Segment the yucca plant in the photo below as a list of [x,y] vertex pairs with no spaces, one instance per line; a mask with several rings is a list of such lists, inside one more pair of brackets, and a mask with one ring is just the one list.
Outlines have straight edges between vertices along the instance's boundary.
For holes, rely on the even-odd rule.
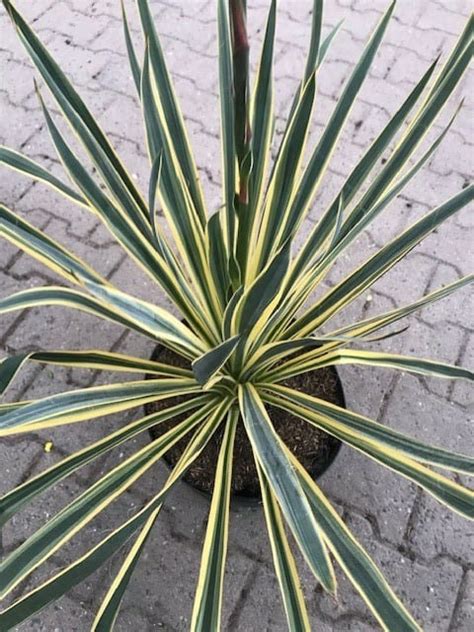
[[[322,430],[405,477],[463,516],[474,518],[474,493],[441,471],[474,474],[474,458],[422,443],[363,416],[287,386],[295,376],[336,365],[370,365],[443,378],[473,379],[471,371],[435,361],[368,350],[366,343],[400,333],[386,328],[471,282],[472,276],[462,278],[402,307],[333,330],[328,320],[362,294],[422,240],[473,198],[472,185],[423,216],[311,304],[307,300],[346,248],[366,229],[431,157],[450,128],[451,122],[415,162],[411,158],[467,68],[472,52],[472,17],[439,73],[433,62],[353,169],[342,188],[297,250],[294,240],[311,205],[343,126],[379,47],[395,6],[391,4],[378,24],[340,94],[331,117],[304,165],[303,156],[314,103],[319,68],[337,28],[321,41],[322,0],[314,0],[309,56],[273,163],[268,170],[274,133],[272,65],[277,2],[270,3],[258,74],[250,92],[245,0],[217,0],[221,119],[223,204],[219,211],[208,217],[190,147],[147,0],[136,0],[144,37],[144,55],[137,55],[123,11],[126,46],[143,116],[150,166],[148,197],[144,197],[88,108],[42,43],[9,0],[2,0],[18,34],[65,119],[85,149],[94,171],[80,161],[54,120],[37,86],[37,92],[50,136],[71,183],[67,184],[24,155],[2,146],[0,156],[2,163],[47,185],[100,218],[127,253],[158,284],[182,316],[178,318],[157,305],[123,293],[68,250],[4,206],[0,207],[0,235],[59,274],[69,285],[29,289],[0,300],[0,313],[38,306],[58,305],[81,310],[139,332],[182,357],[181,366],[99,350],[48,350],[4,358],[0,365],[0,383],[3,391],[27,362],[148,374],[148,378],[70,391],[27,402],[5,403],[0,407],[0,435],[4,437],[85,421],[179,396],[179,402],[125,425],[97,442],[87,445],[87,423],[84,427],[84,447],[1,497],[0,518],[2,525],[39,495],[54,494],[53,486],[86,464],[150,428],[179,416],[171,428],[102,476],[3,559],[0,568],[0,596],[7,595],[135,482],[184,437],[189,441],[163,487],[138,510],[81,557],[24,596],[14,599],[0,615],[0,630],[11,629],[82,581],[128,541],[131,545],[119,571],[106,592],[92,629],[112,630],[127,584],[168,493],[194,463],[217,430],[222,436],[190,628],[206,632],[219,629],[227,546],[235,429],[244,427],[254,454],[272,553],[289,630],[311,629],[292,551],[296,545],[322,588],[335,594],[334,561],[341,566],[383,628],[395,632],[420,629],[318,486],[275,431],[267,408],[280,408]],[[382,167],[380,159],[398,132],[402,134]],[[165,237],[164,226],[170,227],[172,237]]]

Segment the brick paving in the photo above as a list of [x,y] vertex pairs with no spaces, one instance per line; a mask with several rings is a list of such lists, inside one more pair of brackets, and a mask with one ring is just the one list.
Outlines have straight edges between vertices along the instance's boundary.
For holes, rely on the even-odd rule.
[[[433,632],[468,632],[474,625],[473,526],[440,506],[404,480],[344,447],[332,468],[320,483],[426,630]],[[17,1],[18,5],[68,73],[108,133],[139,184],[146,188],[148,169],[139,110],[125,55],[118,0]],[[470,0],[400,0],[386,37],[352,114],[306,227],[316,220],[323,204],[329,201],[366,145],[393,114],[405,94],[437,55],[447,56],[470,11]],[[118,631],[185,630],[188,625],[208,506],[206,500],[182,484],[165,507],[126,597],[117,625]],[[210,210],[220,205],[215,0],[159,0],[151,3],[185,114]],[[341,371],[350,407],[416,436],[465,451],[472,442],[473,395],[464,385],[359,368]],[[472,69],[434,127],[438,132],[462,96],[467,100],[446,140],[426,168],[342,260],[331,281],[424,213],[466,185],[473,165]],[[164,302],[93,217],[42,186],[2,169],[0,200],[79,254],[120,287],[141,296]],[[238,507],[233,509],[223,626],[229,632],[278,631],[286,629],[260,510]],[[378,282],[368,300],[359,301],[347,311],[350,316],[379,312],[413,299],[472,270],[473,208],[461,212],[421,245],[399,267]],[[109,348],[147,357],[152,343],[110,324],[69,311],[49,307],[1,317],[0,350],[2,354],[42,348]],[[33,88],[31,67],[4,13],[0,9],[0,142],[23,152],[57,172],[61,171],[43,124]],[[411,317],[409,331],[388,341],[384,348],[427,356],[467,366],[473,363],[472,292],[464,291]],[[387,4],[386,0],[327,0],[324,29],[346,19],[321,72],[312,136],[318,135],[368,35]],[[0,493],[122,423],[123,417],[10,440],[0,444]],[[282,124],[302,67],[310,20],[310,0],[280,0],[276,62],[277,135],[282,133]],[[119,558],[17,630],[23,631],[87,631],[104,588]],[[320,593],[303,568],[304,586],[315,631],[368,632],[378,627],[346,580],[341,578],[337,602]],[[98,475],[147,439],[142,437],[135,444],[86,468],[57,487],[57,493],[35,502],[3,530],[3,551],[7,552]],[[72,541],[23,587],[23,591],[92,544],[145,499],[165,474],[159,468]],[[10,398],[28,398],[105,381],[105,376],[93,372],[35,367],[23,372],[10,391]],[[0,247],[0,295],[56,281],[54,275],[4,241]],[[255,68],[268,0],[248,0],[253,64]],[[139,37],[138,20],[129,3],[134,36]],[[55,449],[48,454],[42,449],[46,439],[53,439]]]

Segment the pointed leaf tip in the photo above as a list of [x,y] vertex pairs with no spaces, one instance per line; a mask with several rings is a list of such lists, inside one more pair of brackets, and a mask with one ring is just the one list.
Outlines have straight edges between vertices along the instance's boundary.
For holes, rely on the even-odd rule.
[[203,385],[206,384],[225,363],[236,347],[240,339],[241,335],[236,335],[223,342],[201,356],[192,363],[192,369],[195,377],[198,382]]

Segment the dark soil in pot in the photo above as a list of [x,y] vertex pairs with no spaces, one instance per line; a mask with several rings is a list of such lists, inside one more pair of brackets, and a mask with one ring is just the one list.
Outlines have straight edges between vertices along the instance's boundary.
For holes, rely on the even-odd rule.
[[[335,458],[340,447],[340,441],[289,413],[269,405],[267,409],[277,433],[314,479],[320,476],[329,466]],[[234,498],[244,500],[260,500],[260,488],[252,450],[242,422],[239,422],[235,436],[232,484],[232,493]],[[341,382],[334,367],[328,367],[292,378],[282,383],[287,386],[344,407],[345,403]],[[183,479],[201,492],[210,493],[213,487],[214,475],[223,433],[223,425],[213,436],[199,458],[193,464]],[[185,359],[159,344],[152,355],[152,359],[176,366],[189,367]],[[192,434],[190,433],[168,451],[164,457],[167,464],[172,467],[177,463]],[[183,401],[187,397],[178,397],[145,404],[146,414],[152,414]],[[186,417],[188,414],[160,424],[150,429],[150,435],[154,439],[160,436]]]

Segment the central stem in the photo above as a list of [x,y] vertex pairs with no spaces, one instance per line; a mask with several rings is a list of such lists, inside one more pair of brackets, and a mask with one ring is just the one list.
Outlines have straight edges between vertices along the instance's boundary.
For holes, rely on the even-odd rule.
[[249,154],[250,132],[250,127],[248,109],[249,77],[249,45],[247,31],[246,0],[229,0],[232,28],[233,50],[234,86],[235,118],[234,130],[236,151],[239,174],[239,186],[237,194],[239,207],[238,212],[242,210],[241,206],[248,204],[248,189],[247,184],[249,167],[246,163],[246,158]]

